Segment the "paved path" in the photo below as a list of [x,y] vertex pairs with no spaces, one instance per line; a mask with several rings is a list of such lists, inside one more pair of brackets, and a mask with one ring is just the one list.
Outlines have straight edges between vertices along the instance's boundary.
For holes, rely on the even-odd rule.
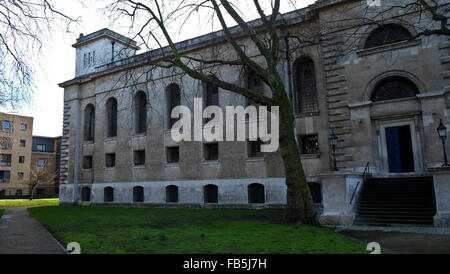
[[31,216],[27,209],[27,208],[22,207],[20,208],[7,208],[0,220],[0,254],[65,254],[64,250],[43,226]]
[[[422,228],[417,229],[416,233],[404,232],[395,231],[395,229],[388,230],[376,229],[369,230],[369,229],[354,229],[343,230],[336,230],[342,234],[352,237],[366,244],[373,242],[378,242],[382,248],[396,253],[405,254],[450,254],[450,234],[438,234],[431,229],[428,231]],[[407,229],[405,228],[398,228],[398,230]],[[423,233],[418,233],[420,230]]]

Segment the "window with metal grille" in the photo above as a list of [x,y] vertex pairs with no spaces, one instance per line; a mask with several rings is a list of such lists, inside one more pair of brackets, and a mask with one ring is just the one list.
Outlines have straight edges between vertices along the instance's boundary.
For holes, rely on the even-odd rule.
[[180,90],[179,86],[175,84],[172,84],[167,87],[167,93],[166,91],[167,97],[167,115],[169,123],[168,124],[168,128],[171,129],[172,127],[178,119],[176,118],[171,118],[171,114],[173,109],[178,106],[180,105],[181,99]]
[[117,110],[118,112],[117,104],[117,100],[114,98],[110,98],[107,102],[106,106],[107,114],[107,122],[106,137],[116,137],[117,135]]
[[84,111],[84,140],[87,141],[93,141],[94,139],[95,125],[95,110],[94,105],[91,104],[87,105]]
[[367,40],[366,39],[365,49],[367,49],[389,44],[411,39],[412,37],[411,33],[405,28],[399,25],[395,24],[387,24],[378,28],[370,34]]
[[407,79],[402,77],[391,77],[384,80],[376,86],[371,96],[371,100],[374,102],[388,100],[404,98],[411,97],[415,97],[419,92],[418,88],[414,83]]
[[167,163],[178,163],[179,161],[179,147],[168,147],[166,148],[167,158]]
[[319,148],[318,135],[307,135],[303,136],[299,136],[299,138],[301,154],[319,154],[320,152]]
[[295,72],[295,78],[296,100],[296,113],[301,114],[316,112],[319,110],[318,103],[316,85],[315,68],[314,63],[311,59],[307,58],[302,58],[296,61]]
[[135,108],[135,133],[137,134],[146,132],[147,122],[147,97],[145,93],[141,91],[137,93],[134,100]]
[[212,144],[204,144],[204,156],[205,160],[210,161],[214,161],[219,159],[219,148],[218,143],[214,143]]
[[116,157],[115,153],[109,153],[105,155],[105,165],[107,168],[111,168],[115,167],[116,162],[115,164]]

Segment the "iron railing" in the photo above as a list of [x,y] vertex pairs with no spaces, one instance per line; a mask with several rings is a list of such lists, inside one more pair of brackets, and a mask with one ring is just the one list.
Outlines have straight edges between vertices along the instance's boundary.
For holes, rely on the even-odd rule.
[[[368,162],[366,166],[362,178],[363,176],[362,181],[363,185],[365,184],[367,180],[370,175],[370,162]],[[352,204],[356,194],[359,186],[361,184],[361,180],[360,182],[358,182],[356,187],[354,191],[353,192],[349,206],[350,205]]]

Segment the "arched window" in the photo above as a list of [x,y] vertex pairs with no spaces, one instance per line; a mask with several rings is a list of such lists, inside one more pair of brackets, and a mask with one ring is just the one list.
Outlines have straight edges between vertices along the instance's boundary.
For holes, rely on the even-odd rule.
[[166,187],[166,202],[169,203],[176,203],[179,201],[178,194],[178,187],[173,185]]
[[107,122],[106,137],[113,137],[117,136],[117,101],[115,98],[111,98],[106,102]]
[[412,82],[406,78],[402,77],[391,77],[384,80],[377,85],[372,93],[371,97],[371,101],[375,102],[380,101],[411,97],[415,97],[419,92],[417,86]]
[[87,105],[84,111],[84,140],[87,141],[92,141],[94,140],[95,124],[95,108],[92,104],[88,104],[90,105]]
[[204,203],[218,203],[218,186],[216,185],[208,185],[204,186]]
[[168,122],[168,126],[169,130],[174,124],[177,120],[175,117],[175,119],[171,118],[171,114],[173,109],[178,106],[180,105],[180,97],[181,97],[180,93],[180,89],[178,85],[176,84],[172,84],[167,87],[166,91],[167,97],[167,115],[169,123]]
[[144,202],[144,188],[140,186],[137,186],[133,188],[133,202]]
[[365,44],[365,49],[376,47],[389,44],[394,43],[405,40],[411,39],[412,37],[411,33],[405,28],[399,25],[395,24],[387,24],[378,28],[370,34]]
[[147,124],[147,97],[145,93],[141,91],[136,94],[136,95],[134,99],[135,121],[135,133],[137,134],[146,132]]
[[90,201],[91,193],[91,189],[88,187],[83,187],[81,193],[81,199],[83,202],[87,202]]
[[264,185],[260,184],[252,184],[248,186],[248,199],[249,203],[253,204],[254,203],[265,203],[265,190]]
[[295,62],[294,71],[294,76],[296,107],[296,112],[300,114],[316,112],[319,110],[318,105],[317,92],[316,87],[315,68],[314,63],[311,59],[307,58],[300,58]]
[[105,188],[104,189],[104,202],[113,202],[114,200],[114,189],[111,187],[107,187]]

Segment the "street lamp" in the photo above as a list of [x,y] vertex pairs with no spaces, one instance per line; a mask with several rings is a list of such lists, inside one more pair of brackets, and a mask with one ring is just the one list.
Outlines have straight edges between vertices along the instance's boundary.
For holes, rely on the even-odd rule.
[[336,160],[336,147],[338,140],[338,138],[334,132],[333,130],[329,138],[332,147],[333,165],[334,171],[338,171]]
[[449,166],[446,152],[445,145],[445,140],[447,137],[447,129],[442,122],[442,118],[440,121],[440,123],[437,129],[438,134],[441,139],[443,144],[444,162],[444,166]]

